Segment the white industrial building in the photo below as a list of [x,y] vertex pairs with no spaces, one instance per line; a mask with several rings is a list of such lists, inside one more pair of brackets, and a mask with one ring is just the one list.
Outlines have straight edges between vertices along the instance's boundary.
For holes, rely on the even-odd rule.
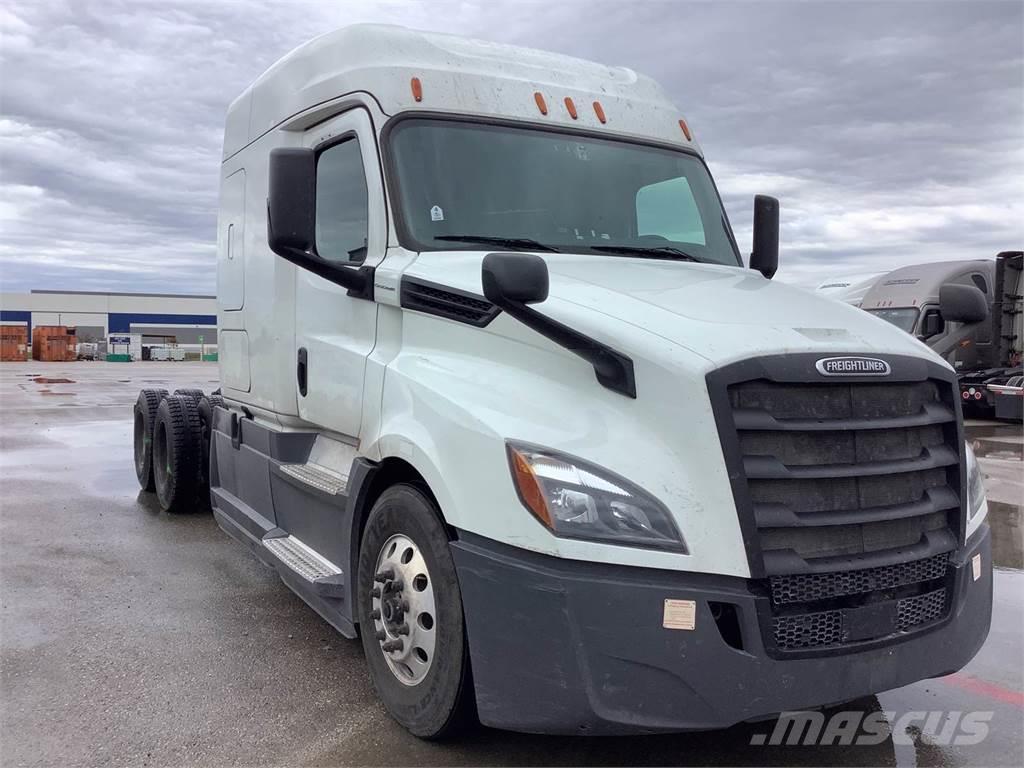
[[217,341],[216,318],[216,297],[209,296],[145,293],[113,293],[74,291],[34,290],[28,293],[0,293],[0,325],[27,325],[29,339],[35,326],[75,326],[79,342],[105,342],[111,334],[138,336],[144,345],[178,345],[198,350],[201,346],[209,351],[215,349]]

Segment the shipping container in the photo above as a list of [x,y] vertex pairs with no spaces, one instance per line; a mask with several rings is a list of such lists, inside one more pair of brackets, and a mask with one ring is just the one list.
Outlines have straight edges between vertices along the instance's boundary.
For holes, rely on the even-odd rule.
[[75,333],[75,329],[64,326],[38,326],[33,329],[32,338],[32,357],[38,361],[75,361],[76,355],[77,337]]
[[21,325],[5,325],[0,327],[0,362],[27,361],[29,357],[28,330],[27,326]]

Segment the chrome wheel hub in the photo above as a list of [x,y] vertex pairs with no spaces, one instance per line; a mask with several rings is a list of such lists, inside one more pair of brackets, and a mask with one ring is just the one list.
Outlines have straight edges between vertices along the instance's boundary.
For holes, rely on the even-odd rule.
[[374,635],[392,672],[401,683],[415,686],[427,675],[433,660],[436,638],[435,598],[432,581],[420,549],[410,538],[402,534],[395,534],[384,543],[377,559],[373,586],[371,592],[371,613]]

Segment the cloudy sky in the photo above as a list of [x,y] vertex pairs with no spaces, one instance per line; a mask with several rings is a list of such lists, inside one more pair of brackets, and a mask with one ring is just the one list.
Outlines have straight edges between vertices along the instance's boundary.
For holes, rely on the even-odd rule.
[[266,3],[216,0],[176,3],[5,0],[0,8],[0,282],[5,292],[44,288],[213,292],[215,219],[222,122],[228,103],[277,58],[309,38],[347,23],[381,21],[538,47],[633,68],[661,81],[699,135],[743,248],[749,251],[752,195],[762,191],[782,198],[782,279],[812,284],[823,278],[931,260],[982,257],[1024,246],[1024,2],[812,2],[794,3],[574,1],[358,2],[347,0]]

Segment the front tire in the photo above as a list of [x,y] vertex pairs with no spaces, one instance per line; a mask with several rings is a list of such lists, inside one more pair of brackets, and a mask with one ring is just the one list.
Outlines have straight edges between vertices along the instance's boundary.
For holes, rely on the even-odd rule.
[[460,591],[446,531],[435,504],[417,487],[401,484],[386,490],[375,503],[365,526],[360,549],[357,586],[360,633],[373,685],[389,714],[414,735],[428,740],[449,736],[472,720],[473,706],[471,678]]

